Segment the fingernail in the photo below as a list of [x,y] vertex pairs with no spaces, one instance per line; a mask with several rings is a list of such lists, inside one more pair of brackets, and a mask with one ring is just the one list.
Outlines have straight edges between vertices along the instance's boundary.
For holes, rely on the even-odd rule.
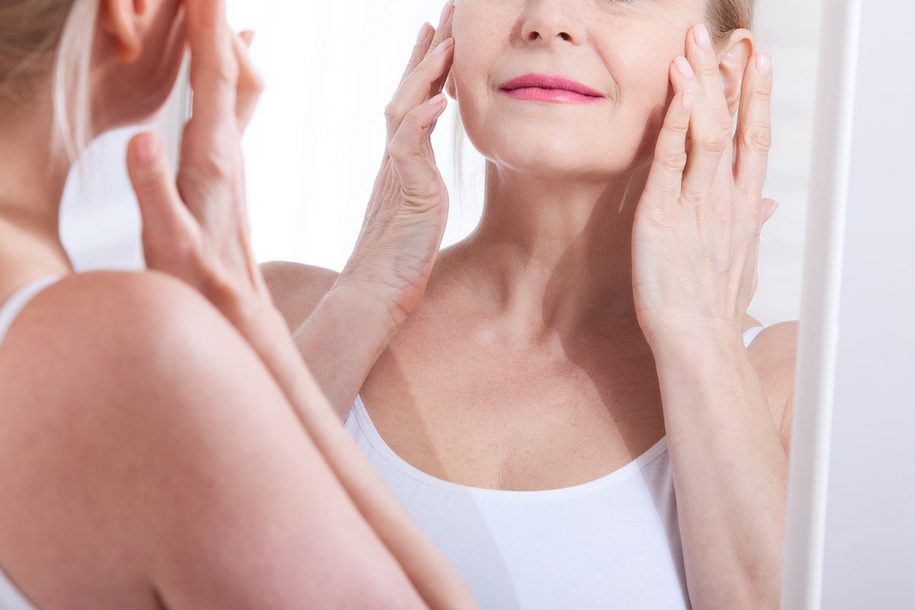
[[679,72],[684,76],[690,78],[695,77],[695,74],[687,58],[683,56],[680,56],[676,58],[675,62]]
[[699,24],[694,29],[694,38],[697,44],[702,48],[708,50],[712,49],[709,31],[705,24]]
[[240,33],[240,36],[246,44],[246,46],[250,47],[253,41],[255,34],[254,30],[248,30]]
[[443,53],[449,49],[454,43],[454,39],[450,37],[440,43],[435,49],[435,53]]
[[694,98],[694,94],[692,90],[684,90],[681,102],[683,107],[686,111],[690,111],[692,108]]
[[438,106],[446,101],[446,97],[444,93],[440,93],[429,100],[427,103],[430,106]]
[[772,65],[771,58],[768,53],[761,52],[757,54],[756,63],[757,61],[757,67],[761,75],[766,76],[770,74],[772,70]]
[[425,22],[420,29],[417,38],[417,44],[421,43],[428,37],[429,30],[432,26],[427,22]]

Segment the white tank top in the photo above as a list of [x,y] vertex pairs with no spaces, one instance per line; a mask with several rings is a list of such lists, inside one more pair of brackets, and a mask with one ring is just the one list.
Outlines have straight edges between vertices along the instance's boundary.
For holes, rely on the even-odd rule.
[[[0,348],[12,324],[27,304],[44,289],[55,282],[59,278],[45,278],[28,284],[9,297],[0,309]],[[35,610],[35,608],[13,584],[0,568],[0,610]]]
[[[673,484],[665,437],[633,461],[610,474],[581,485],[545,491],[505,491],[471,487],[440,480],[410,465],[390,448],[374,426],[359,396],[344,425],[419,527],[437,544],[470,586],[483,610],[553,610],[564,609],[671,610],[689,608]],[[742,337],[747,348],[764,327],[749,329]]]

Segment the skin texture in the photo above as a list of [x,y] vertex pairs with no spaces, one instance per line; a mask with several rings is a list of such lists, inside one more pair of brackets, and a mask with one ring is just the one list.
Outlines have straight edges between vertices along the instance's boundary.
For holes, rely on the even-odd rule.
[[[402,458],[433,476],[471,486],[519,490],[547,489],[579,484],[615,470],[667,435],[676,488],[690,600],[695,608],[777,607],[797,329],[796,321],[770,325],[744,350],[741,333],[761,323],[745,313],[756,287],[758,237],[772,202],[763,200],[771,75],[761,73],[751,32],[739,29],[715,49],[702,49],[692,27],[704,18],[701,2],[486,1],[458,0],[450,26],[455,40],[453,65],[423,82],[446,76],[471,141],[488,159],[485,211],[479,228],[464,241],[439,253],[430,274],[410,277],[391,265],[358,284],[369,297],[358,304],[334,299],[335,287],[351,285],[355,263],[336,280],[326,271],[280,263],[264,268],[268,284],[291,329],[316,328],[333,300],[338,319],[371,303],[390,308],[392,285],[425,286],[424,295],[403,323],[396,319],[383,332],[395,335],[361,382],[349,368],[347,383],[329,373],[334,361],[327,358],[319,382],[342,398],[360,392],[381,435]],[[605,94],[601,103],[576,106],[521,102],[499,93],[500,83],[529,72],[561,73]],[[449,202],[430,171],[427,214],[441,213]],[[355,346],[374,337],[341,323],[334,344]],[[416,107],[435,92],[404,96],[403,84],[389,108]],[[298,342],[306,360],[312,344],[332,345],[328,330]],[[699,76],[688,77],[675,70],[680,55]],[[694,91],[688,112],[678,106],[686,89]],[[342,400],[334,403],[344,417],[351,406]],[[412,260],[428,260],[429,251],[414,251]],[[740,115],[733,143],[732,116]]]
[[[450,566],[409,521],[343,431],[297,353],[250,256],[246,233],[239,139],[261,88],[240,39],[227,29],[221,0],[127,3],[103,2],[92,74],[95,126],[99,133],[124,121],[134,121],[163,103],[173,83],[184,40],[162,33],[188,30],[195,112],[186,129],[177,183],[164,165],[161,146],[146,133],[131,142],[128,164],[144,219],[144,249],[151,268],[167,272],[73,274],[57,233],[57,205],[68,167],[61,158],[33,143],[49,141],[50,108],[45,105],[15,108],[15,121],[2,123],[0,218],[0,299],[30,280],[49,275],[65,276],[26,307],[11,329],[0,356],[0,422],[4,443],[0,451],[0,489],[18,501],[0,509],[0,566],[40,608],[298,608],[318,605],[345,608],[473,608],[473,600]],[[122,82],[138,86],[125,94]]]

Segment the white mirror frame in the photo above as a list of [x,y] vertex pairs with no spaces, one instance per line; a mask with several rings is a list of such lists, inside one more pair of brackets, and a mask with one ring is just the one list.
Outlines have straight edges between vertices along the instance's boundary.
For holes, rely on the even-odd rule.
[[781,610],[819,610],[821,606],[828,472],[830,457],[830,440],[835,381],[841,277],[851,156],[852,133],[860,30],[861,0],[827,0],[823,6],[816,109],[801,312],[799,331],[785,548],[784,553]]

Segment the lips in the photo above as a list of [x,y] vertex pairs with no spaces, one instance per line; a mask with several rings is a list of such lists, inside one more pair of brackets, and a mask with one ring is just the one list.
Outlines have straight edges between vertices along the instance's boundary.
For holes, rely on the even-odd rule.
[[508,81],[500,86],[501,91],[513,98],[537,101],[586,103],[593,103],[601,100],[606,96],[593,89],[568,78],[541,74],[528,74]]

